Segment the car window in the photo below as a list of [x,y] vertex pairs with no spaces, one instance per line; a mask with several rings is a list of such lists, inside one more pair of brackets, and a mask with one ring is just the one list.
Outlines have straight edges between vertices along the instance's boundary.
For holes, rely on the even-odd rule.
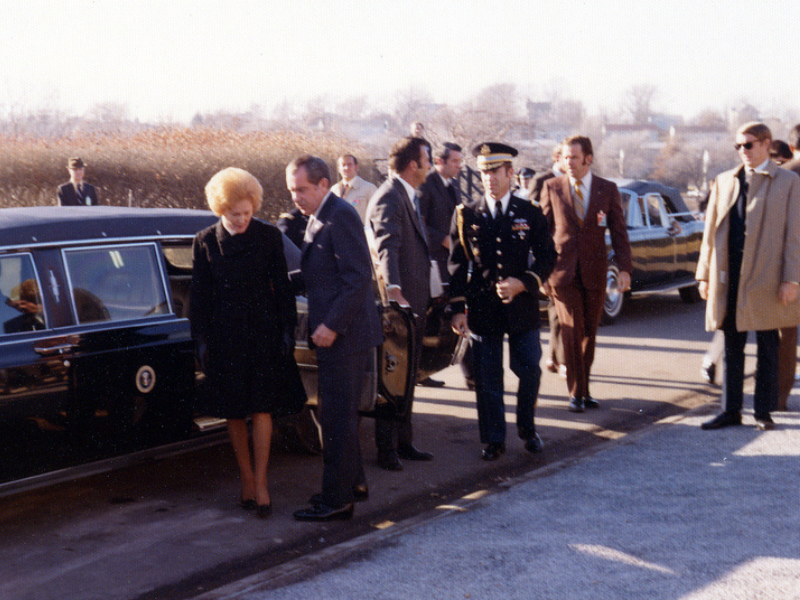
[[663,225],[661,215],[660,203],[661,201],[659,196],[654,194],[648,194],[645,198],[650,227],[662,227]]
[[76,317],[79,323],[126,320],[170,312],[154,243],[125,246],[108,246],[84,249],[65,250],[64,253]]
[[31,255],[27,254],[0,255],[0,325],[0,335],[12,334],[42,329],[46,326],[40,289]]

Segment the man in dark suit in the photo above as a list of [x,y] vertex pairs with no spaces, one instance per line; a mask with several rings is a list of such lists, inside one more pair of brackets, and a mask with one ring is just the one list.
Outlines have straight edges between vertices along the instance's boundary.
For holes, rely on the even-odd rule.
[[296,511],[293,516],[298,520],[315,521],[351,518],[354,500],[365,499],[368,495],[361,457],[358,432],[358,409],[367,371],[371,369],[371,355],[382,340],[381,328],[372,290],[370,257],[361,219],[353,206],[330,192],[330,172],[325,162],[318,157],[304,156],[294,160],[286,169],[287,186],[297,207],[309,218],[302,251],[301,269],[307,292],[310,342],[316,350],[318,370],[319,417],[323,440],[323,467],[322,492],[312,497],[310,507]]
[[58,189],[57,194],[58,204],[61,206],[88,206],[100,204],[98,198],[95,187],[83,181],[85,173],[85,164],[81,158],[70,158],[67,165],[67,168],[70,174],[70,181],[61,185]]
[[[378,276],[385,286],[388,299],[404,306],[410,306],[415,316],[416,347],[421,348],[425,324],[425,317],[430,294],[430,274],[431,266],[427,236],[416,206],[416,190],[424,181],[430,168],[430,144],[422,138],[408,137],[396,142],[390,153],[389,164],[392,174],[378,189],[369,201],[365,221],[371,228]],[[379,465],[388,470],[402,470],[399,458],[410,460],[430,460],[434,457],[429,453],[420,451],[414,447],[410,404],[401,420],[390,413],[392,406],[385,404],[379,406],[376,416],[376,441]],[[410,366],[416,372],[419,353],[417,351],[415,364]]]
[[481,442],[486,445],[481,454],[484,460],[497,460],[505,451],[506,424],[503,397],[503,338],[508,333],[511,369],[519,378],[517,397],[517,432],[529,452],[541,452],[543,444],[535,429],[534,414],[541,376],[540,357],[538,291],[555,264],[556,254],[546,221],[540,209],[526,200],[511,193],[513,177],[512,157],[517,155],[516,149],[500,143],[482,143],[473,150],[486,194],[480,200],[459,205],[451,230],[451,299],[454,311],[452,326],[457,334],[473,339],[477,409]]
[[547,180],[544,184],[540,200],[542,210],[548,221],[558,255],[555,267],[545,288],[546,292],[554,298],[563,340],[567,382],[570,397],[568,410],[581,413],[587,408],[598,408],[599,404],[589,393],[590,372],[594,357],[596,335],[604,305],[608,263],[605,236],[606,228],[610,233],[616,263],[620,271],[619,280],[620,293],[630,289],[631,253],[619,192],[615,184],[592,174],[593,151],[590,139],[583,136],[573,136],[566,139],[562,146],[562,164],[568,174]]
[[[426,229],[431,258],[436,261],[442,283],[446,283],[450,280],[447,265],[450,249],[450,226],[455,208],[460,203],[460,191],[458,187],[457,178],[463,163],[462,147],[452,142],[446,142],[434,158],[434,167],[428,174],[418,191],[419,199],[419,211]],[[462,366],[467,382],[473,379],[470,367],[471,363],[470,357],[465,354]],[[419,382],[419,385],[431,387],[442,387],[444,382],[429,377]]]

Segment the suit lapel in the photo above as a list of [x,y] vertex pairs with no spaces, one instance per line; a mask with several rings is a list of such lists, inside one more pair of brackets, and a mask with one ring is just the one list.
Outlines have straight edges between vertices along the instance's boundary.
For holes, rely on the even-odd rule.
[[403,184],[399,180],[395,180],[393,185],[400,196],[401,202],[404,205],[415,228],[427,246],[427,236],[424,230],[417,210],[414,208],[416,204],[413,198],[409,199],[408,194]]

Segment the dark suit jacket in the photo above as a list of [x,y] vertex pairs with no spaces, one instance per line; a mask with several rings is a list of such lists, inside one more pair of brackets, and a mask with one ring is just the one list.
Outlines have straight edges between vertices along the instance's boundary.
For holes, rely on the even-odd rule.
[[308,219],[298,208],[295,208],[286,213],[282,213],[276,223],[277,228],[287,236],[298,248],[302,248],[303,244],[303,240]]
[[301,268],[308,298],[309,334],[313,333],[319,324],[323,323],[338,335],[331,349],[317,349],[318,352],[339,352],[343,354],[367,351],[383,342],[377,306],[372,289],[372,272],[370,257],[362,222],[355,208],[337,196],[330,194],[316,219],[321,223],[313,234],[313,240],[302,247]]
[[448,249],[441,244],[449,235],[453,212],[460,201],[460,192],[455,182],[451,182],[450,186],[446,186],[438,172],[434,168],[428,175],[425,182],[419,187],[419,208],[426,230],[431,258],[437,261],[443,282],[448,280],[447,264],[449,253]]
[[370,200],[367,211],[367,222],[372,228],[375,240],[379,272],[387,286],[392,285],[399,285],[404,297],[410,304],[413,311],[419,316],[425,316],[430,295],[430,259],[426,234],[403,185],[398,179],[393,177],[384,182],[378,189]]
[[[553,241],[548,230],[548,224],[539,207],[512,194],[506,212],[497,223],[485,199],[460,205],[452,224],[451,240],[453,245],[450,260],[453,273],[449,286],[455,312],[464,312],[466,303],[469,328],[479,335],[515,334],[539,328],[538,289],[553,269],[556,257]],[[496,282],[512,276],[524,283],[526,290],[516,296],[510,304],[503,304],[496,292]]]
[[67,182],[59,187],[57,192],[58,202],[60,206],[74,206],[99,205],[99,200],[94,186],[83,182],[82,186],[83,190],[81,196],[78,195],[75,188],[71,182]]
[[632,272],[630,246],[618,189],[614,183],[593,174],[589,200],[582,225],[575,209],[568,175],[547,180],[544,184],[540,200],[541,208],[548,221],[558,255],[555,267],[549,279],[550,285],[556,287],[567,285],[574,281],[579,267],[581,283],[587,289],[605,289],[608,264],[604,230],[609,230],[616,263],[621,271]]
[[529,184],[529,194],[528,199],[534,203],[539,204],[544,183],[550,179],[557,177],[551,168],[541,173],[536,174]]

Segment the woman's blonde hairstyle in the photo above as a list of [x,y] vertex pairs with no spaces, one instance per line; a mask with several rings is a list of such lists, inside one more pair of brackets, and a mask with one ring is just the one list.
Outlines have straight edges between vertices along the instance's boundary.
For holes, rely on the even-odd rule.
[[257,213],[262,204],[263,196],[263,188],[256,178],[244,169],[229,167],[218,172],[208,182],[205,187],[206,198],[211,211],[220,216],[229,210],[232,205],[244,200],[250,201],[253,207],[253,212]]

